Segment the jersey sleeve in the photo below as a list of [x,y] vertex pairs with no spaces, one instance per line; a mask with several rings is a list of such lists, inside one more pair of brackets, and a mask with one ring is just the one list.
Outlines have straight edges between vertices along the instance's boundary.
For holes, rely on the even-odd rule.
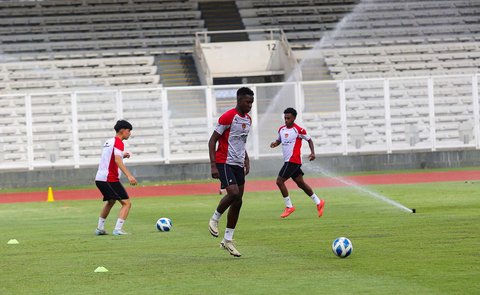
[[119,156],[122,157],[123,157],[124,145],[122,141],[120,139],[116,138],[115,137],[114,150],[114,154]]
[[226,112],[228,113],[225,113],[219,118],[217,126],[216,125],[215,130],[218,134],[222,135],[231,125],[234,115],[231,114],[231,112]]
[[311,136],[308,134],[307,133],[305,129],[300,127],[299,130],[299,136],[302,140],[303,139],[307,141],[311,139]]

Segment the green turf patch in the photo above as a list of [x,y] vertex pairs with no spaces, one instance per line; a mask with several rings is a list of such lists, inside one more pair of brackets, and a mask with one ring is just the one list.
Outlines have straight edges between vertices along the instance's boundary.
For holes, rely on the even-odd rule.
[[[316,193],[326,200],[325,217],[317,218],[313,202],[299,191],[293,191],[291,195],[297,211],[283,221],[279,216],[283,208],[283,202],[278,192],[250,193],[245,196],[242,213],[235,236],[242,258],[233,258],[218,246],[220,240],[209,236],[207,223],[218,201],[218,196],[143,198],[132,200],[134,206],[124,227],[131,235],[121,237],[93,235],[101,205],[101,201],[67,201],[47,203],[0,204],[0,228],[1,276],[0,294],[269,294],[475,294],[480,288],[480,267],[478,228],[478,209],[480,205],[479,185],[461,182],[428,184],[375,186],[371,188],[411,208],[417,208],[417,214],[410,214],[350,188],[319,189]],[[331,251],[331,242],[342,235],[351,239],[354,249],[352,255],[345,259],[336,258]],[[173,232],[163,233],[156,231],[155,222],[159,217],[170,217],[173,222]],[[107,229],[111,232],[119,209],[115,206],[107,222]],[[110,272],[93,273],[98,266],[105,266]],[[6,245],[9,239],[18,239],[19,245]],[[225,215],[220,222],[222,234],[225,224]]]

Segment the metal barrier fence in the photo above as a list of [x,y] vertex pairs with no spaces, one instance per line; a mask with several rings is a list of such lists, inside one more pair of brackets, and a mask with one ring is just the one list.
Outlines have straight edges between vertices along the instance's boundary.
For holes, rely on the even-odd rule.
[[256,158],[279,155],[282,151],[270,149],[269,143],[277,138],[277,129],[283,124],[282,113],[286,107],[295,107],[299,112],[297,123],[304,126],[312,136],[319,155],[333,154],[384,153],[419,150],[458,149],[480,149],[480,121],[478,75],[458,75],[452,76],[418,77],[333,81],[316,81],[262,84],[128,89],[108,89],[68,92],[10,94],[0,95],[0,169],[33,169],[43,167],[77,167],[97,165],[104,139],[114,136],[113,126],[116,120],[122,118],[131,121],[134,127],[133,136],[126,143],[127,148],[134,154],[128,163],[164,163],[208,160],[207,142],[218,118],[223,112],[235,106],[235,91],[242,86],[250,86],[255,93],[255,102],[252,110],[253,126],[248,142],[249,157]]

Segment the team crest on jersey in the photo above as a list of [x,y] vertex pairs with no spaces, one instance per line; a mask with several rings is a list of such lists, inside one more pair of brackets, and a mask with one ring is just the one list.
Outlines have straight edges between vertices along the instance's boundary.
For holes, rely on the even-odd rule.
[[246,124],[244,123],[242,123],[242,129],[246,129]]
[[288,138],[289,134],[287,133],[285,133],[285,138]]

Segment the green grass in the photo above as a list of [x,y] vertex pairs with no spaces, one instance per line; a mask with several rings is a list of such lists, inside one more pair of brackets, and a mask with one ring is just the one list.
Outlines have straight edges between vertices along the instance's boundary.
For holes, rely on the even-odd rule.
[[[133,207],[125,228],[132,235],[119,237],[93,235],[101,205],[100,201],[59,201],[52,203],[24,203],[0,205],[0,279],[0,294],[330,294],[477,294],[480,287],[479,220],[480,194],[478,184],[456,183],[374,186],[372,188],[409,207],[417,209],[418,214],[410,214],[349,188],[320,189],[316,192],[327,200],[324,218],[316,218],[313,202],[296,190],[291,195],[298,210],[285,221],[278,218],[284,205],[278,192],[246,194],[235,238],[243,257],[235,259],[217,247],[220,240],[209,236],[207,223],[219,199],[218,195],[181,197],[141,198],[133,200]],[[338,236],[348,236],[354,244],[353,254],[345,259],[336,258],[331,251],[331,242]],[[162,216],[170,217],[175,225],[171,233],[156,232],[155,221]],[[107,222],[108,230],[113,227],[118,210],[116,206]],[[109,273],[93,273],[97,266],[105,266]],[[6,245],[7,241],[13,238],[19,239],[20,245]],[[225,224],[225,215],[221,222],[222,230]]]

